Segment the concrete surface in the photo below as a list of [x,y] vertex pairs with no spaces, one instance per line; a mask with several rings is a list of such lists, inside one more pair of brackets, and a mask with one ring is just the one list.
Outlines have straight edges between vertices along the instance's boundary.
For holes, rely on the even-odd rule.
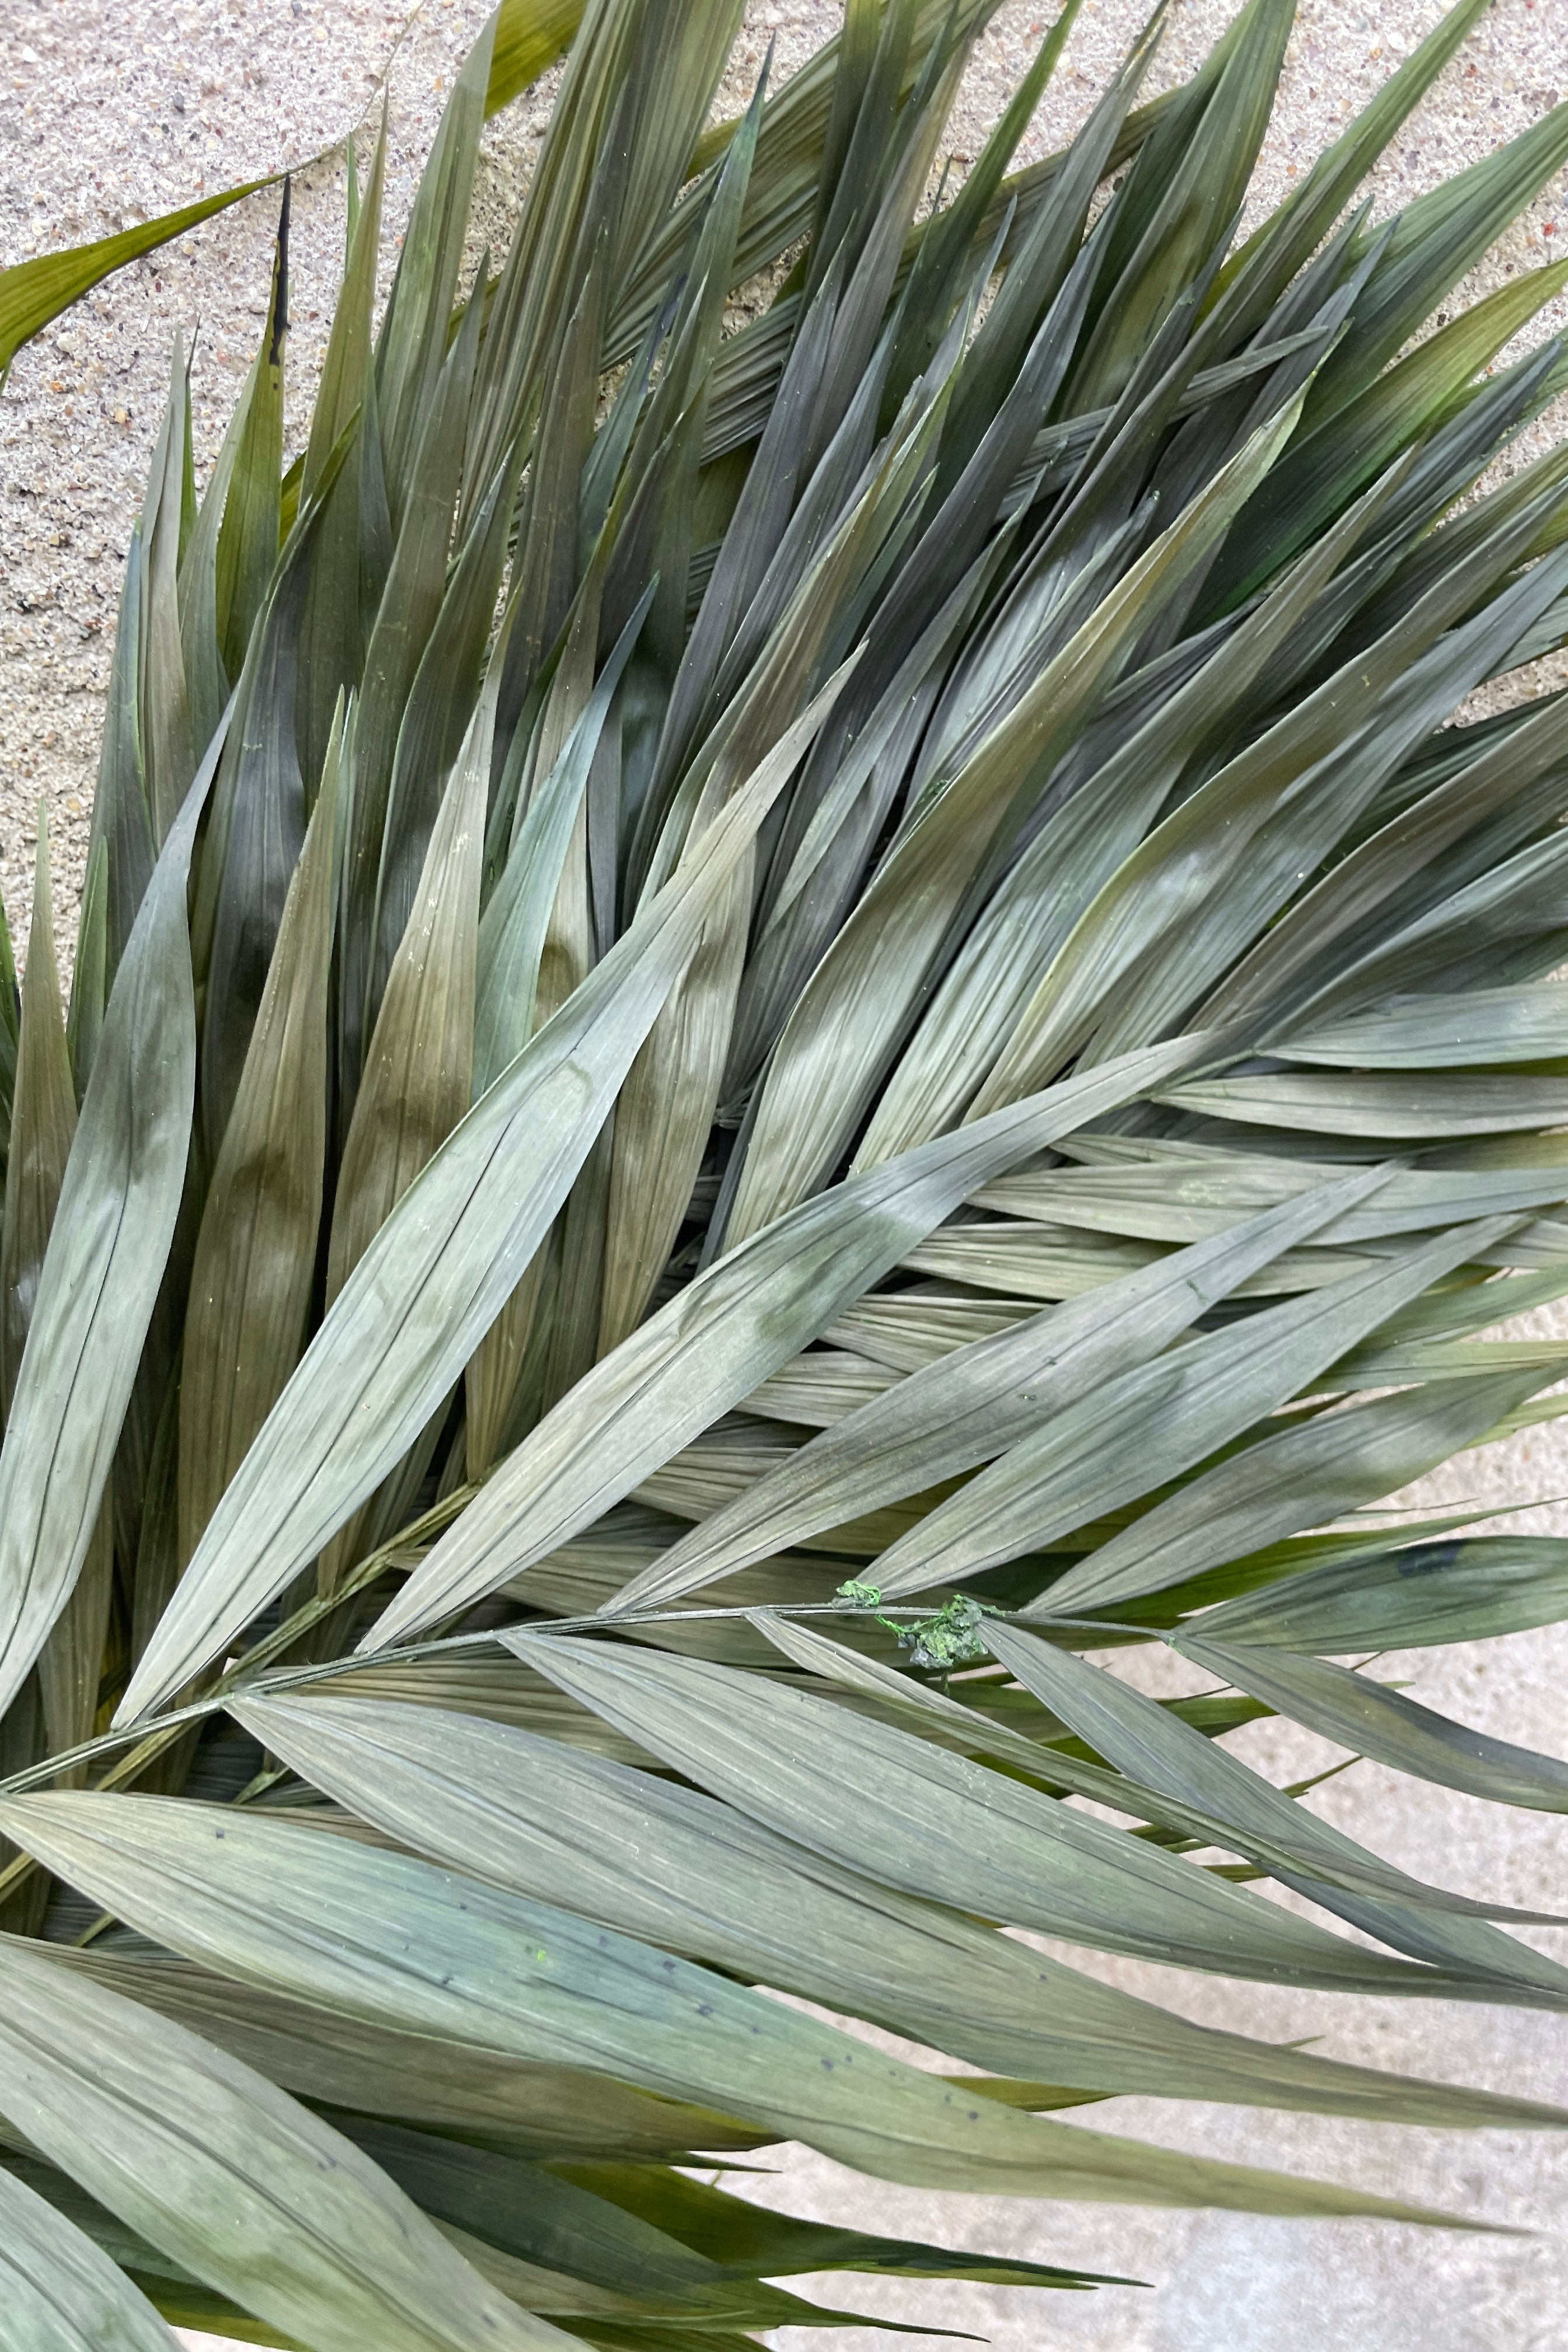
[[[1152,2284],[1090,2296],[856,2283],[856,2308],[907,2320],[912,2313],[1024,2352],[1556,2352],[1568,2344],[1568,2255],[1559,2219],[1568,2172],[1561,2145],[1541,2135],[1442,2135],[1122,2099],[1085,2113],[1085,2121],[1226,2157],[1325,2172],[1530,2231],[1512,2237],[931,2197],[861,2183],[849,2200],[862,2223],[1136,2276]],[[121,567],[162,404],[172,331],[199,331],[195,404],[198,467],[209,462],[260,328],[275,201],[268,195],[126,271],[19,357],[0,405],[0,886],[13,926],[24,935],[35,804],[47,793],[58,847],[58,918],[72,930]],[[87,238],[222,184],[313,157],[369,113],[402,19],[380,0],[12,0],[0,16],[0,261]],[[1568,2021],[1433,2003],[1330,2002],[1099,1959],[1089,1964],[1193,2015],[1279,2039],[1311,2033],[1334,2055],[1568,2101]],[[1363,1764],[1313,1799],[1323,1813],[1409,1870],[1513,1904],[1564,1907],[1568,1839],[1555,1818],[1481,1807]],[[1500,0],[1381,170],[1374,193],[1384,214],[1519,131],[1568,88],[1568,0]],[[1254,203],[1265,208],[1437,17],[1436,0],[1304,0]],[[1563,1753],[1568,1628],[1385,1663],[1429,1703],[1516,1741]],[[405,30],[394,64],[390,226],[400,225],[454,68],[483,16],[482,0],[432,0]],[[327,162],[296,181],[289,435],[300,446],[342,251],[342,170]],[[1454,1464],[1411,1499],[1530,1507],[1508,1524],[1568,1533],[1568,1442],[1552,1426]],[[1024,152],[1044,152],[1072,131],[1142,16],[1141,0],[1089,0]],[[970,77],[952,140],[963,163],[1049,20],[1048,5],[1012,5],[998,17]],[[479,235],[491,238],[531,160],[548,89],[523,100],[488,133]],[[836,11],[814,3],[754,8],[725,97],[741,101],[772,35],[785,73],[816,46]],[[1568,191],[1559,185],[1505,239],[1467,294],[1566,249]],[[1191,69],[1231,13],[1231,0],[1176,0],[1161,70],[1172,79]],[[823,2160],[803,2156],[765,2189],[794,2210],[845,2213],[845,2181]],[[1262,1726],[1247,1750],[1285,1780],[1328,1755],[1306,1736]],[[1568,427],[1567,403],[1536,430],[1537,443]],[[891,2339],[856,2330],[839,2340],[852,2352]],[[842,2305],[851,2288],[827,2278],[819,2297]],[[1537,331],[1568,325],[1560,302]],[[1539,690],[1539,676],[1499,691]]]

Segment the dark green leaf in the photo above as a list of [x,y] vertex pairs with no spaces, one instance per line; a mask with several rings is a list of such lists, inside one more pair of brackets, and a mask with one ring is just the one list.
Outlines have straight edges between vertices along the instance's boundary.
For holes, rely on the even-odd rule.
[[178,1451],[179,1559],[187,1561],[216,1504],[298,1359],[304,1331],[322,1201],[328,1099],[328,1003],[340,791],[341,740],[333,748],[287,898],[255,1028],[207,1194],[196,1241],[184,1328]]
[[17,350],[66,308],[118,268],[184,234],[217,213],[271,183],[263,178],[222,192],[83,247],[46,253],[0,271],[0,378]]
[[1270,1586],[1262,1595],[1229,1601],[1200,1620],[1204,1636],[1236,1644],[1278,1643],[1287,1648],[1344,1654],[1469,1641],[1552,1624],[1568,1614],[1568,1545],[1553,1538],[1495,1537],[1411,1545],[1313,1568]]

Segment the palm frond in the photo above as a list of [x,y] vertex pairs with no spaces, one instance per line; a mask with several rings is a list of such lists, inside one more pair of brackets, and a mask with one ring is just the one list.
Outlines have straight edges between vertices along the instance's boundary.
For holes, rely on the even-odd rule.
[[[1190,82],[1146,98],[1157,17],[1064,153],[1011,168],[1073,23],[1069,4],[959,192],[924,198],[989,1],[854,0],[841,36],[731,122],[708,121],[739,17],[732,0],[503,2],[454,87],[378,321],[384,136],[351,205],[342,289],[301,457],[285,467],[286,208],[264,331],[221,455],[195,501],[183,351],[124,584],[68,1014],[58,994],[45,831],[26,979],[0,978],[0,2346],[153,2348],[184,2325],[281,2347],[726,2348],[837,2316],[779,2283],[813,2270],[1088,2290],[1096,2275],[785,2219],[693,2178],[693,2165],[799,2139],[869,2177],[925,2188],[1458,2225],[1456,2214],[1055,2119],[1121,2093],[1445,2126],[1562,2127],[1568,2114],[1512,2090],[1427,2082],[1197,2024],[1008,1934],[1302,1990],[1564,2010],[1568,1969],[1512,1927],[1562,1922],[1399,1869],[1246,1763],[1227,1736],[1269,1716],[1438,1788],[1561,1812],[1568,1766],[1451,1720],[1346,1659],[1500,1634],[1568,1618],[1568,1546],[1377,1507],[1450,1454],[1561,1412],[1568,1349],[1494,1328],[1568,1292],[1566,703],[1550,693],[1476,721],[1466,700],[1568,637],[1568,462],[1487,473],[1568,382],[1559,343],[1499,358],[1566,280],[1549,268],[1420,330],[1568,152],[1568,108],[1384,224],[1356,191],[1482,11],[1464,0],[1245,242],[1235,239],[1292,23],[1289,0],[1250,0]],[[463,271],[484,120],[566,53],[552,122],[499,270]],[[0,280],[0,357],[122,246]],[[1114,1659],[1162,1643],[1211,1689],[1155,1700]],[[729,301],[767,272],[772,299],[731,331]]]

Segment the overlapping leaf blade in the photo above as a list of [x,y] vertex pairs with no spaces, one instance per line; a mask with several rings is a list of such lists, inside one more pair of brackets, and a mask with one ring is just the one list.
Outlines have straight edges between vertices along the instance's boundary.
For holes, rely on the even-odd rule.
[[[115,981],[91,1079],[66,1166],[0,1456],[0,1688],[9,1705],[69,1595],[87,1553],[180,1205],[195,1091],[195,1038],[185,907],[186,875],[205,791],[198,778],[166,842]],[[216,758],[210,752],[202,774],[209,781]]]
[[262,2077],[178,2028],[9,1940],[0,1954],[5,1993],[0,2113],[125,2222],[224,2291],[324,2352],[346,2352],[371,2329],[379,2342],[416,2352],[488,2342],[521,2352],[560,2344],[560,2331],[517,2310],[468,2268],[372,2163]]
[[[313,416],[283,415],[284,239],[239,410],[197,500],[183,351],[125,577],[68,1022],[60,1022],[42,884],[22,1007],[0,936],[0,1094],[10,1144],[0,1270],[0,1596],[13,1614],[0,1735],[0,1962],[48,2027],[0,2046],[0,2191],[41,2194],[65,2281],[87,2260],[115,2316],[28,2327],[142,2326],[130,2276],[167,2321],[307,2344],[561,2341],[531,2308],[612,2352],[739,2351],[755,2329],[829,2318],[764,2282],[813,2265],[1089,2284],[765,2215],[690,2179],[685,2161],[795,2134],[870,2172],[934,2185],[1350,2210],[1331,2192],[1028,2119],[1121,2091],[1448,2125],[1561,2126],[1554,2109],[1207,2032],[1039,1954],[1008,1928],[1292,1986],[1559,2008],[1559,1962],[1501,1933],[1486,1889],[1424,1886],[1246,1768],[1224,1741],[1270,1707],[1440,1787],[1556,1811],[1564,1771],[1327,1660],[1552,1623],[1568,1612],[1561,1545],[1375,1509],[1426,1465],[1561,1413],[1562,1348],[1493,1333],[1568,1285],[1563,1031],[1565,704],[1510,675],[1566,642],[1564,458],[1510,454],[1564,380],[1556,347],[1497,357],[1563,273],[1526,274],[1424,333],[1431,312],[1563,159],[1568,110],[1382,223],[1357,190],[1480,14],[1461,0],[1245,241],[1237,224],[1290,25],[1289,0],[1249,0],[1191,79],[1141,105],[1156,17],[1068,151],[1006,175],[1074,16],[1064,8],[963,186],[924,194],[990,1],[868,0],[792,81],[752,74],[743,119],[706,123],[738,21],[734,0],[501,0],[451,91],[377,329],[387,129],[362,194],[351,165],[343,278]],[[482,123],[566,51],[551,123],[517,218],[493,226]],[[1163,1705],[1074,1654],[1163,1634],[1226,1686]],[[989,2071],[958,2078],[890,2065],[771,1989]],[[8,272],[18,332],[122,247]],[[195,2102],[161,2208],[144,2137],[175,2082]],[[268,2269],[237,2244],[276,2189],[298,2234]],[[245,2068],[247,2147],[215,2129],[223,2053]],[[1356,1942],[1238,1884],[1266,1873],[1342,1916]],[[19,2066],[66,2137],[20,2153]],[[96,2074],[66,2031],[70,2002],[106,2037]],[[1461,698],[1500,680],[1500,715],[1475,724]]]
[[0,2271],[5,2282],[0,2300],[0,2343],[10,2352],[170,2352],[175,2341],[153,2307],[115,2264],[45,2199],[8,2172],[0,2170]]
[[[313,1782],[392,1836],[489,1879],[756,1979],[864,2014],[956,2055],[1016,2074],[1037,2065],[1095,2090],[1207,2084],[1210,2094],[1373,2112],[1381,2100],[1400,2115],[1503,2116],[1502,2104],[1380,2077],[1201,2031],[989,1934],[826,1866],[712,1801],[604,1759],[564,1756],[546,1739],[473,1720],[342,1696],[234,1702],[234,1713]],[[1040,1986],[1047,1990],[1049,2025],[1035,2016]]]
[[592,1145],[606,1108],[667,992],[689,956],[715,896],[803,744],[819,722],[829,696],[821,698],[704,837],[701,853],[651,904],[645,918],[494,1084],[413,1183],[368,1247],[214,1513],[181,1589],[121,1703],[128,1718],[183,1682],[302,1569],[407,1450],[510,1292]]
[[[800,2137],[886,2177],[920,2183],[1160,2202],[1197,2200],[1289,2211],[1378,2211],[1435,2221],[1442,2217],[1318,2183],[1186,2158],[1018,2115],[877,2053],[830,2027],[556,1908],[502,1895],[399,1856],[239,1814],[221,1832],[171,1801],[61,1794],[6,1801],[0,1821],[93,1889],[237,1974],[362,2015],[368,2010],[417,2031],[433,2026],[485,2048],[584,2066],[679,2096],[718,2092],[782,2137]],[[259,1864],[269,1886],[265,1908],[247,1892]]]

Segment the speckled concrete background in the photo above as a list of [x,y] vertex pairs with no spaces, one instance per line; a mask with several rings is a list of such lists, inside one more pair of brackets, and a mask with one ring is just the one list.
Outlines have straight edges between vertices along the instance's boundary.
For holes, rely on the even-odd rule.
[[[1025,2352],[1561,2352],[1568,2344],[1567,2159],[1556,2140],[1517,2134],[1448,2135],[1123,2099],[1085,2113],[1084,2121],[1226,2157],[1320,2171],[1512,2225],[1512,2237],[932,2197],[862,2185],[853,2191],[864,2224],[1135,2276],[1151,2285],[1075,2296],[922,2286],[921,2315]],[[162,405],[172,332],[195,333],[197,467],[210,460],[260,328],[276,200],[264,195],[122,274],[18,357],[0,407],[0,888],[21,938],[37,796],[50,800],[60,930],[71,934],[121,564]],[[454,70],[484,15],[483,0],[432,0],[409,22],[380,0],[10,0],[0,15],[0,261],[90,237],[213,188],[319,155],[369,113],[395,45],[389,228],[399,227]],[[1194,2016],[1277,2039],[1316,2033],[1333,2055],[1568,2101],[1568,2021],[1432,2003],[1332,2002],[1097,1959],[1090,1966]],[[1322,1812],[1409,1871],[1511,1904],[1568,1909],[1568,1835],[1554,1818],[1481,1807],[1362,1764],[1312,1800]],[[1499,0],[1380,171],[1374,194],[1384,214],[1512,136],[1568,89],[1568,0]],[[1304,0],[1254,201],[1264,209],[1436,20],[1437,0]],[[1430,1704],[1516,1741],[1565,1752],[1568,1628],[1384,1664]],[[327,162],[295,182],[289,450],[301,444],[342,251],[342,168]],[[1409,1499],[1515,1509],[1510,1526],[1568,1533],[1568,1444],[1551,1427],[1457,1462]],[[1141,0],[1089,0],[1024,153],[1046,152],[1071,132],[1143,15]],[[971,74],[952,140],[961,164],[997,110],[1051,12],[1026,0],[999,15]],[[549,103],[547,88],[523,100],[489,131],[477,236],[498,242]],[[832,5],[754,6],[725,99],[742,100],[771,36],[787,74],[832,27]],[[1559,186],[1500,246],[1467,295],[1568,250],[1568,187]],[[1232,12],[1232,0],[1175,0],[1161,71],[1173,80],[1191,70]],[[765,2192],[795,2210],[844,2211],[845,2179],[806,2157]],[[1264,1725],[1247,1750],[1282,1780],[1329,1759],[1318,1742]],[[908,2319],[910,2289],[856,2282],[856,2308]],[[839,2340],[858,2352],[892,2339],[858,2330]],[[819,2299],[841,2305],[851,2289],[826,2278]],[[1536,436],[1568,431],[1567,402]],[[1535,331],[1568,326],[1561,301]],[[1568,1332],[1564,1314],[1533,1327]]]

